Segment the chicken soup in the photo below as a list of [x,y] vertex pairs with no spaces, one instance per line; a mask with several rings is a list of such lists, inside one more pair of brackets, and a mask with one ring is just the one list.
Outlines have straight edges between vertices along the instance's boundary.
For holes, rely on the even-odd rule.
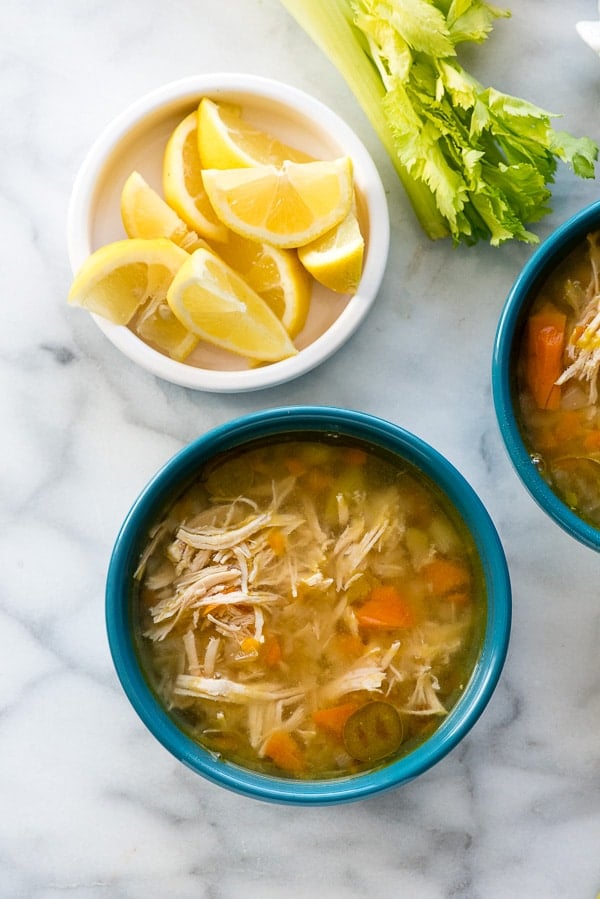
[[532,305],[525,327],[518,360],[518,413],[521,431],[531,457],[540,474],[566,505],[593,527],[600,528],[600,406],[598,400],[598,375],[600,368],[600,230],[590,234],[557,268],[542,286]]
[[434,732],[458,700],[468,682],[483,641],[486,607],[482,572],[472,537],[444,494],[412,466],[366,444],[321,435],[312,439],[279,439],[214,459],[153,527],[138,566],[134,596],[134,630],[145,676],[178,726],[204,748],[226,760],[260,772],[290,778],[324,779],[348,775],[384,764],[411,751]]

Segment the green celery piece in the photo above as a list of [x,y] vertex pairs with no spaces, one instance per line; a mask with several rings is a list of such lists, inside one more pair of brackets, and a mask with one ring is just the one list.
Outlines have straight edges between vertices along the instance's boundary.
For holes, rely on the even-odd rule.
[[[537,156],[530,154],[516,160],[514,165],[506,166],[503,154],[488,133],[495,124],[488,107],[480,101],[475,89],[478,85],[469,77],[461,81],[458,64],[452,59],[445,68],[444,83],[459,90],[459,98],[449,90],[442,92],[440,100],[430,101],[431,87],[427,82],[425,66],[414,65],[416,76],[407,95],[412,106],[422,110],[427,125],[422,127],[420,137],[402,148],[406,153],[428,158],[428,163],[414,164],[408,169],[417,177],[424,177],[435,194],[439,207],[449,220],[452,237],[456,241],[472,242],[473,235],[488,236],[493,246],[513,237],[530,242],[536,239],[522,224],[536,220],[547,210],[545,204],[549,195],[544,178],[550,176],[556,163],[552,156],[539,149]],[[476,112],[479,106],[483,110],[479,117],[478,141],[474,143],[470,128],[470,112]],[[430,138],[431,147],[415,146],[424,134]],[[461,233],[465,217],[470,223],[464,234]],[[413,92],[418,88],[421,92],[413,100]],[[537,146],[535,130],[532,145]],[[433,165],[437,177],[432,176]],[[443,171],[449,176],[440,177]],[[409,165],[409,160],[401,157]]]
[[[470,128],[470,118],[482,86],[465,71],[448,51],[443,57],[425,53],[415,53],[402,90],[397,80],[387,79],[388,93],[383,103],[400,161],[415,180],[424,182],[433,193],[438,208],[446,220],[454,243],[473,243],[485,236],[494,246],[513,237],[534,242],[536,236],[527,231],[511,206],[511,192],[504,193],[502,179],[491,177],[489,184],[485,181],[490,165],[481,166],[481,159],[486,153],[496,166],[505,165],[501,147],[488,140],[474,143]],[[498,11],[471,0],[456,0],[448,9],[456,26],[456,37],[484,40]],[[368,22],[368,37],[378,37],[379,51],[389,56],[388,47],[393,46],[393,41],[388,35],[384,44],[381,38],[381,18],[389,28],[399,21],[389,14],[389,4],[377,4],[378,24],[374,26],[373,6],[366,0],[355,4],[357,26],[364,28]],[[543,184],[540,193],[538,176],[527,184],[538,187],[534,202],[524,204],[534,215],[542,208],[548,194]],[[371,39],[370,50],[376,58],[378,50]],[[407,43],[407,32],[400,35]],[[393,66],[386,60],[388,71]],[[423,40],[418,46],[427,46]]]
[[477,110],[471,122],[471,137],[476,138],[487,132],[501,151],[507,164],[530,162],[543,176],[545,181],[552,181],[556,168],[556,160],[550,149],[554,133],[550,122],[554,116],[526,101],[503,94],[493,89],[488,89],[479,93]]
[[403,82],[409,78],[411,67],[413,63],[413,55],[409,45],[399,32],[384,19],[364,14],[357,10],[354,21],[357,29],[366,38],[369,48],[374,45],[377,49],[372,58],[378,70],[386,90],[390,90],[394,79],[399,79]]
[[[400,124],[398,132],[393,131],[397,138],[396,145],[398,156],[408,172],[416,181],[425,183],[433,195],[438,209],[447,221],[449,230],[453,232],[457,216],[468,200],[466,187],[462,173],[454,168],[443,151],[440,139],[440,132],[434,123],[423,120],[418,130],[406,131]],[[390,104],[398,99],[398,93],[387,95],[385,108],[393,110]],[[392,130],[397,126],[392,124]]]
[[466,77],[465,71],[453,61],[440,60],[438,67],[440,72],[436,89],[436,98],[446,93],[455,107],[467,110],[473,109],[477,101],[477,86],[473,79]]
[[507,10],[502,10],[480,0],[454,0],[450,4],[439,0],[435,5],[445,14],[450,37],[454,45],[464,42],[471,42],[482,43],[488,36],[492,29],[494,20],[501,17],[509,18],[512,14]]
[[510,152],[510,144],[515,152],[520,148],[529,148],[533,156],[537,155],[541,167],[545,156],[550,176],[555,171],[557,158],[570,166],[576,175],[585,178],[594,178],[594,163],[597,159],[598,147],[588,137],[576,138],[564,131],[554,131],[550,121],[558,115],[546,111],[524,100],[503,94],[490,88],[480,94],[480,100],[488,107],[492,133],[498,135],[512,135],[514,139],[507,141],[506,152]]
[[498,246],[505,241],[517,238],[525,242],[535,242],[535,235],[524,228],[522,221],[516,216],[502,195],[487,189],[474,194],[472,201],[472,208],[479,214],[486,227],[478,233],[487,238],[492,246]]
[[575,174],[583,178],[593,179],[595,175],[595,162],[598,157],[598,146],[588,137],[576,138],[568,133],[561,131],[555,131],[550,146],[550,151],[562,161],[571,167]]
[[[464,114],[460,107],[452,107],[445,90],[438,95],[436,83],[436,72],[422,58],[413,65],[410,82],[404,88],[404,101],[398,85],[395,92],[396,106],[407,105],[413,109],[415,120],[420,120],[420,128],[412,130],[408,138],[401,122],[396,142],[400,159],[414,177],[425,181],[434,195],[440,211],[447,218],[451,234],[455,239],[460,233],[460,215],[469,199],[468,192],[473,189],[472,171],[482,154],[470,143],[468,128],[463,120]],[[386,101],[386,110],[395,123],[392,127],[397,127],[398,110],[391,107],[388,94]]]
[[484,179],[486,184],[496,195],[500,195],[507,200],[515,215],[523,222],[533,222],[538,221],[551,210],[545,205],[551,197],[551,193],[544,178],[534,166],[525,163],[507,166],[502,164],[488,167],[484,164]]
[[404,0],[400,3],[389,0],[362,0],[360,6],[356,5],[355,10],[361,10],[365,17],[385,22],[395,30],[412,50],[436,57],[455,56],[456,52],[452,43],[444,14],[427,0]]

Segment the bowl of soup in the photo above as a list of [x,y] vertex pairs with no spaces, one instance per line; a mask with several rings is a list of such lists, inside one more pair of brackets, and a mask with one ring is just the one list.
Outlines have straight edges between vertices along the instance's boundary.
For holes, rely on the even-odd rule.
[[[69,300],[85,308],[111,343],[135,363],[156,376],[188,388],[217,392],[237,392],[273,386],[297,377],[325,361],[351,337],[370,311],[384,275],[389,247],[389,216],[384,188],[374,162],[358,135],[331,108],[299,89],[273,79],[238,73],[204,73],[164,85],[131,104],[104,129],[88,152],[74,181],[67,223],[68,251],[74,278]],[[176,247],[136,245],[134,262],[148,267],[148,281],[138,282],[131,264],[122,277],[117,274],[134,250],[134,244],[114,247],[124,240],[167,240]],[[310,204],[268,204],[270,184],[290,203],[296,196],[294,184],[310,185],[312,179],[328,189],[310,193]],[[186,266],[196,290],[178,291],[176,301],[167,292],[189,256],[196,255],[196,266]],[[305,243],[313,222],[327,221],[332,209],[339,213],[326,232]],[[108,270],[118,272],[99,289],[94,277]],[[115,309],[115,290],[128,293]],[[198,148],[201,134],[208,134],[202,157]],[[208,171],[213,175],[213,194],[207,195]],[[214,211],[215,195],[227,210]],[[281,234],[289,215],[291,235]],[[91,257],[98,265],[89,272]]]
[[116,540],[107,575],[106,620],[112,658],[125,694],[150,732],[175,757],[208,780],[249,797],[280,803],[322,805],[359,800],[412,780],[445,757],[472,728],[493,694],[506,657],[511,619],[510,582],[502,546],[488,512],[461,474],[433,448],[396,425],[361,412],[325,407],[286,407],[250,414],[209,431],[177,453],[148,484],[131,509]]
[[600,551],[600,410],[598,377],[600,358],[600,203],[591,204],[567,220],[535,251],[513,285],[504,306],[496,333],[492,376],[495,407],[500,428],[510,458],[522,482],[538,505],[563,529],[586,546]]

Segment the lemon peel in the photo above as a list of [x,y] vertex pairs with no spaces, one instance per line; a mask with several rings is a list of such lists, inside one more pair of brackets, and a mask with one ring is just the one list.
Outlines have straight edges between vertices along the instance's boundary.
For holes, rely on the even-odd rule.
[[226,240],[227,232],[223,224],[216,215],[206,194],[197,143],[197,112],[193,111],[182,120],[173,131],[166,145],[163,160],[163,189],[165,200],[185,223],[202,237],[212,240]]
[[287,145],[271,134],[256,128],[243,118],[241,108],[234,104],[216,102],[205,96],[200,102],[198,108],[198,147],[200,160],[203,168],[217,168],[221,169],[252,166],[266,164],[282,165],[284,161],[305,162],[312,161],[312,157],[302,151]]

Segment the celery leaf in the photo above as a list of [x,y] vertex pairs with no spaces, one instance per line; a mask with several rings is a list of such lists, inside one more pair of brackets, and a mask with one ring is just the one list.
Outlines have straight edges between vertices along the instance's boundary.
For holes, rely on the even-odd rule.
[[593,178],[599,149],[591,139],[554,130],[552,122],[557,117],[530,102],[482,85],[459,64],[455,47],[464,41],[484,42],[495,19],[511,15],[481,0],[326,0],[280,0],[343,75],[382,140],[423,229],[432,240],[450,236],[455,244],[471,245],[484,238],[496,246],[512,238],[534,244],[539,239],[526,227],[550,212],[549,199],[558,161],[566,163],[578,177]]

